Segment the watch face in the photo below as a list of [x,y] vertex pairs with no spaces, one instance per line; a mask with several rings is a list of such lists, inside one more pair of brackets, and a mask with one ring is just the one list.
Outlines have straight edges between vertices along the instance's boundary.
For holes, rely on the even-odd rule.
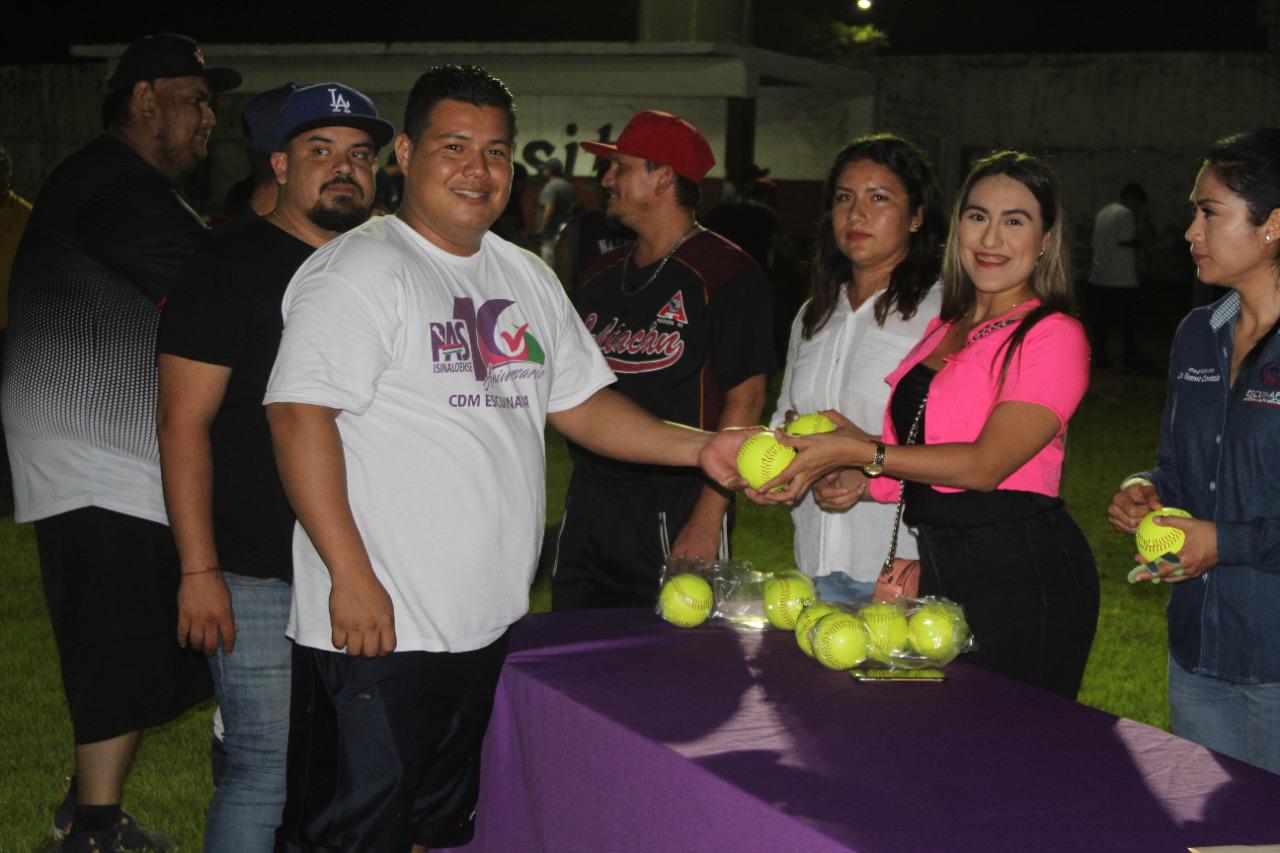
[[863,466],[862,470],[867,477],[877,477],[881,475],[884,469],[882,464],[873,462]]

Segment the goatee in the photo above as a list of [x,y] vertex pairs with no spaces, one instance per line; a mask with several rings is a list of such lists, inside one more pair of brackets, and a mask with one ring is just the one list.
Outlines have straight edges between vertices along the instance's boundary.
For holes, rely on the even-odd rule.
[[315,225],[321,229],[337,233],[343,233],[365,222],[370,217],[370,209],[356,203],[329,206],[318,200],[307,212],[307,218]]

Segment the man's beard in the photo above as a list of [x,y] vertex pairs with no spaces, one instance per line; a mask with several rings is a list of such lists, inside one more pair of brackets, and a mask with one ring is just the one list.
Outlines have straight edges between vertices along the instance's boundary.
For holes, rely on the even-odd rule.
[[158,157],[162,165],[160,170],[173,179],[179,179],[184,178],[193,172],[207,153],[207,146],[203,150],[203,154],[194,149],[190,141],[184,145],[175,144],[167,126],[162,128],[158,136],[161,144]]
[[308,219],[319,228],[338,233],[343,233],[363,223],[369,218],[370,209],[354,196],[338,196],[335,205],[326,205],[323,198],[324,191],[333,185],[344,184],[352,187],[363,196],[363,190],[353,181],[339,177],[321,185],[321,196],[307,212]]
[[328,206],[322,201],[317,201],[306,213],[308,219],[315,225],[321,229],[337,233],[343,233],[363,223],[369,218],[370,210],[353,199],[349,203],[345,203],[335,206]]

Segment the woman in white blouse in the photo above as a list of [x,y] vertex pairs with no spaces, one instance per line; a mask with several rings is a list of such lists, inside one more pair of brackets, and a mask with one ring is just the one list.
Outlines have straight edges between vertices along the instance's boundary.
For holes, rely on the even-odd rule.
[[[913,144],[889,133],[855,139],[838,154],[825,184],[824,210],[811,271],[811,294],[793,324],[783,382],[772,424],[779,427],[794,414],[836,409],[868,433],[879,433],[890,390],[885,381],[938,313],[941,300],[938,278],[945,227],[940,192],[927,160]],[[824,601],[844,601],[870,596],[888,550],[897,507],[866,501],[850,506],[865,484],[861,472],[849,468],[836,474],[850,499],[819,508],[810,492],[793,509],[796,563],[813,578]],[[898,557],[917,557],[915,538],[905,527],[899,534]]]

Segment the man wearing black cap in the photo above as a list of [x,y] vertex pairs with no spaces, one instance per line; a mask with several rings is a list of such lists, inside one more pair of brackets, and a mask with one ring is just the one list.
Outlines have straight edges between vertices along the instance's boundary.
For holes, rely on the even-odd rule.
[[159,333],[159,440],[166,501],[182,567],[177,630],[179,642],[207,653],[225,726],[228,766],[208,811],[205,850],[233,853],[270,852],[285,799],[291,648],[285,634],[290,609],[291,547],[294,518],[278,478],[262,399],[282,331],[281,298],[294,273],[316,248],[367,219],[373,200],[377,150],[391,140],[394,130],[365,95],[338,82],[297,88],[278,112],[271,162],[278,187],[278,204],[264,217],[219,235],[195,256],[164,307]]
[[[582,142],[582,150],[612,160],[602,184],[608,193],[608,213],[638,233],[636,241],[606,254],[589,266],[571,297],[617,378],[616,390],[664,420],[710,430],[758,423],[762,412],[767,374],[774,368],[770,286],[761,268],[737,246],[699,225],[695,218],[700,182],[716,161],[701,132],[680,116],[647,109],[633,117],[614,144]],[[552,607],[557,610],[652,605],[658,596],[660,571],[667,557],[706,562],[727,557],[733,497],[692,470],[633,465],[608,459],[570,443],[574,465],[555,560]]]
[[278,187],[270,159],[277,140],[276,117],[290,96],[299,88],[298,84],[290,82],[257,94],[244,103],[242,110],[242,129],[245,139],[249,174],[228,190],[224,204],[225,222],[236,224],[269,214],[276,206]]
[[162,34],[142,37],[126,50],[111,78],[101,114],[106,132],[56,167],[41,191],[14,265],[3,403],[18,522],[34,522],[43,577],[75,739],[74,819],[62,851],[168,848],[167,840],[147,832],[120,809],[123,781],[141,730],[169,721],[210,694],[208,668],[197,654],[182,651],[173,640],[179,567],[162,500],[155,430],[155,332],[161,304],[207,229],[174,186],[204,158],[215,118],[209,105],[213,94],[239,85],[236,71],[207,68],[197,44],[184,36]]

